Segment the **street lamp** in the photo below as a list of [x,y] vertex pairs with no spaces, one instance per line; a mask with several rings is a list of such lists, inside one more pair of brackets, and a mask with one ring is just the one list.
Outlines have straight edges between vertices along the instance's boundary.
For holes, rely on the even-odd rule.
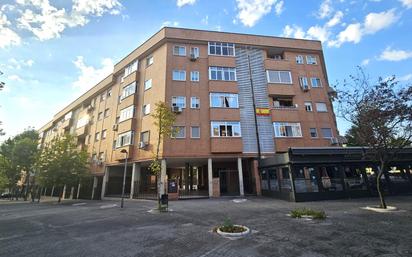
[[125,154],[126,155],[125,158],[125,162],[123,178],[122,192],[121,199],[121,208],[123,208],[124,202],[125,183],[126,177],[127,167],[128,151],[126,149],[122,149],[120,152]]

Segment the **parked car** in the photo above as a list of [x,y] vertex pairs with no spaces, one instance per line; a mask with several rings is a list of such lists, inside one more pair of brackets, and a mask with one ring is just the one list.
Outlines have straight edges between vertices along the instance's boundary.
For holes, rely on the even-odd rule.
[[2,199],[7,199],[13,196],[12,195],[12,194],[8,192],[5,192],[1,194],[0,197]]

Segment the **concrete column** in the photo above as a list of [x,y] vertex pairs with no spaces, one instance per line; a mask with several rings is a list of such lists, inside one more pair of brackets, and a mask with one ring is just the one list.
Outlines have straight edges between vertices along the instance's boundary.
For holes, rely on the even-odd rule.
[[76,199],[79,199],[81,185],[79,182],[77,190],[77,194]]
[[212,158],[208,158],[208,185],[209,197],[213,197],[213,175],[212,162]]
[[64,185],[63,190],[62,197],[61,198],[62,200],[65,199],[66,189],[66,185]]
[[161,172],[160,181],[161,179],[160,184],[160,193],[159,191],[160,195],[161,195],[165,193],[165,186],[166,174],[167,166],[166,166],[167,164],[165,159],[162,159],[161,162]]
[[55,186],[53,184],[51,192],[51,197],[53,197]]
[[257,196],[261,196],[262,193],[261,188],[261,181],[259,172],[258,167],[258,160],[253,160],[252,163],[252,173],[254,178],[256,194]]
[[140,164],[136,163],[133,163],[132,170],[131,186],[130,199],[133,199],[135,190],[135,186],[137,178],[137,173],[140,173]]
[[74,193],[74,188],[72,185],[70,193],[70,199],[73,199]]
[[102,185],[101,198],[103,200],[106,193],[106,184],[108,183],[109,177],[109,169],[107,166],[105,169],[105,173],[103,179]]
[[91,200],[94,200],[95,196],[95,194],[97,187],[98,182],[98,178],[95,176],[93,179],[92,193]]
[[238,168],[239,184],[239,188],[240,196],[244,196],[244,192],[243,175],[242,162],[242,158],[239,157],[237,160],[238,164]]

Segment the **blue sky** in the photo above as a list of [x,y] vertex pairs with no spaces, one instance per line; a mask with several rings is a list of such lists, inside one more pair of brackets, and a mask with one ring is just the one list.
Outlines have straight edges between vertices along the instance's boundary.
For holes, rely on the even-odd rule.
[[[356,65],[361,65],[372,78],[396,75],[402,83],[412,83],[412,46],[411,42],[412,14],[412,0],[304,0],[149,0],[0,0],[0,69],[4,74],[0,76],[0,81],[6,82],[6,87],[0,94],[0,119],[7,134],[0,141],[22,131],[29,126],[39,127],[51,119],[54,114],[111,72],[113,65],[163,26],[171,26],[222,31],[302,38],[322,40],[330,84],[333,85],[354,73]],[[338,124],[341,134],[347,129],[347,125],[338,118]]]

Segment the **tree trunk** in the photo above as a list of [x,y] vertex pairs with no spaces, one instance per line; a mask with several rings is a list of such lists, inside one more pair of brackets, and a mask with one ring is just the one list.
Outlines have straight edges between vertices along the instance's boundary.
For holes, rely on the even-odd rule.
[[384,197],[384,195],[382,191],[381,184],[381,178],[384,172],[385,163],[382,160],[379,168],[378,166],[378,172],[376,184],[377,185],[377,189],[380,200],[380,207],[384,209],[388,208],[387,207]]
[[42,194],[43,189],[42,187],[40,191],[39,189],[38,198],[37,202],[40,203],[41,196]]
[[61,203],[62,193],[63,195],[63,190],[64,189],[60,188],[58,199],[58,203]]

